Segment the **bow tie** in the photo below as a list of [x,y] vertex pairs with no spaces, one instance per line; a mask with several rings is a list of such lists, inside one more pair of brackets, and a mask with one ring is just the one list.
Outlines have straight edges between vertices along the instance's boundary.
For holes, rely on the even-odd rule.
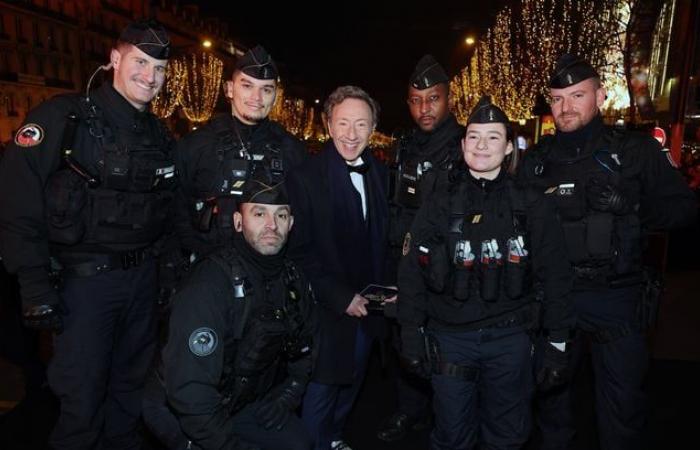
[[347,165],[347,168],[350,173],[356,172],[354,173],[365,174],[369,169],[369,164],[365,163],[363,163],[363,164],[355,166]]

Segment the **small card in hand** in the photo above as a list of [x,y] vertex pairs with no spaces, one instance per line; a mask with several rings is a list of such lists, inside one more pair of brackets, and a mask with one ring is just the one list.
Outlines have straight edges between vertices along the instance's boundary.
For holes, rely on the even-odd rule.
[[382,285],[370,284],[359,293],[370,302],[369,307],[375,309],[383,309],[383,302],[387,299],[392,297],[398,294],[398,290],[396,288]]

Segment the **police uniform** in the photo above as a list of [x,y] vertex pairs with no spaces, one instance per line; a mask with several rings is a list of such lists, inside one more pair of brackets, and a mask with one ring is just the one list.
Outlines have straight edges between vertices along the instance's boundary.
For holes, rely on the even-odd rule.
[[[157,286],[152,246],[164,231],[175,185],[172,141],[163,124],[150,112],[137,110],[107,82],[87,96],[62,95],[45,102],[29,113],[8,149],[0,167],[0,247],[7,269],[17,273],[21,286],[25,322],[32,327],[58,329],[48,373],[49,384],[61,401],[61,413],[50,440],[53,448],[91,448],[99,443],[104,448],[136,448],[140,443],[136,428],[140,413],[141,389],[155,344],[154,309]],[[126,27],[119,40],[133,45],[156,60],[167,60],[170,48],[166,32],[159,24],[139,21]],[[56,292],[53,274],[60,270],[62,284]]]
[[[464,134],[464,128],[458,124],[451,112],[447,117],[430,132],[421,131],[418,127],[400,138],[396,150],[396,164],[392,174],[394,190],[391,194],[390,212],[391,216],[390,242],[393,259],[397,262],[400,257],[405,237],[423,200],[447,184],[447,171],[461,159],[460,141]],[[449,79],[444,70],[431,55],[425,55],[418,63],[410,79],[413,87],[420,90],[424,90],[441,83],[448,83]]]
[[[696,200],[656,141],[652,137],[605,126],[599,114],[582,127],[572,132],[557,132],[556,136],[543,138],[538,145],[526,153],[519,175],[522,180],[554,198],[558,215],[563,225],[567,254],[574,268],[575,280],[572,298],[579,330],[590,334],[594,373],[596,378],[596,406],[601,448],[634,449],[643,447],[642,431],[645,423],[645,397],[642,386],[648,365],[648,355],[643,332],[648,324],[643,317],[656,308],[652,298],[653,288],[641,265],[643,232],[652,229],[667,229],[692,223],[697,213]],[[563,391],[542,395],[538,400],[544,448],[566,448],[575,433],[571,397],[571,386]],[[588,63],[572,55],[564,55],[559,60],[549,86],[555,88],[566,88],[598,75]],[[574,341],[572,351],[580,360],[582,342],[580,338]]]
[[[399,273],[399,318],[402,328],[402,354],[408,367],[430,376],[434,394],[435,428],[431,436],[432,449],[470,449],[480,445],[492,448],[520,448],[528,438],[531,424],[530,405],[534,387],[531,369],[531,344],[528,332],[536,328],[541,314],[543,327],[552,341],[565,341],[573,322],[567,296],[571,283],[571,274],[562,251],[561,231],[554,217],[551,203],[534,192],[521,189],[503,168],[493,181],[474,177],[463,164],[451,173],[451,181],[447,191],[433,195],[420,210],[412,228],[409,252],[402,261]],[[486,98],[481,100],[468,123],[508,123],[505,115]],[[541,283],[543,299],[536,299],[534,281]]]
[[[300,402],[311,373],[312,293],[308,281],[284,253],[262,256],[248,244],[241,233],[236,233],[231,246],[219,249],[196,264],[190,276],[175,296],[172,305],[167,343],[163,351],[162,376],[170,409],[177,416],[181,429],[193,448],[239,449],[246,445],[272,449],[308,449],[312,445],[300,420],[294,413]],[[272,201],[258,198],[254,203],[268,203]]]
[[[404,251],[404,241],[408,245],[410,238],[409,232],[418,210],[424,199],[429,197],[434,191],[444,190],[447,183],[447,175],[452,166],[461,159],[460,141],[464,134],[464,128],[458,124],[454,116],[450,113],[432,131],[424,131],[417,128],[399,138],[396,148],[396,162],[391,171],[393,192],[390,192],[390,227],[389,234],[391,275],[396,274],[399,261]],[[398,411],[382,423],[377,436],[384,441],[394,441],[403,437],[409,427],[420,427],[423,423],[414,423],[429,414],[429,386],[423,381],[402,371],[398,374],[397,385]],[[410,84],[414,89],[425,90],[442,83],[449,84],[449,78],[441,65],[430,55],[425,55],[418,63],[410,78]],[[398,327],[394,326],[392,330],[392,341],[398,352],[400,339]]]
[[[181,179],[184,197],[180,210],[185,212],[181,215],[190,223],[180,229],[184,247],[198,254],[206,253],[229,241],[233,235],[231,227],[231,216],[241,195],[243,182],[252,176],[268,176],[280,181],[288,171],[306,158],[305,146],[279,124],[267,118],[254,125],[244,124],[231,114],[224,114],[216,117],[208,124],[189,134],[179,142],[176,157],[178,173]],[[256,46],[236,61],[236,69],[256,79],[265,80],[277,79],[278,74],[276,67],[270,56],[261,46]]]

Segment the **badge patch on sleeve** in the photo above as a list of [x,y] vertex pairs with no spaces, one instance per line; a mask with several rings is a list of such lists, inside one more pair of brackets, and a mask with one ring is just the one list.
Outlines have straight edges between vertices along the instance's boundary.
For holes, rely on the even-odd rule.
[[207,356],[214,352],[218,344],[218,339],[216,333],[211,328],[204,327],[194,330],[189,338],[189,342],[188,342],[190,351],[197,356]]
[[406,256],[409,252],[410,250],[411,236],[410,232],[406,234],[403,242],[402,251],[403,256]]
[[30,147],[35,146],[39,144],[43,141],[45,135],[44,131],[40,126],[36,124],[31,123],[25,125],[18,130],[15,136],[14,142],[17,146],[24,147]]

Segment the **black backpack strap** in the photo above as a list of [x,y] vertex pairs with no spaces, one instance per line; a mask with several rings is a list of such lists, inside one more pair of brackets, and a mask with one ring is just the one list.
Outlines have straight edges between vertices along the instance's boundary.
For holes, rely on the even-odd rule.
[[546,164],[553,147],[554,138],[550,136],[543,136],[540,144],[532,150],[533,156],[534,166],[533,164],[534,175],[539,177],[544,173]]
[[513,216],[512,219],[514,228],[516,235],[520,235],[525,236],[527,228],[527,217],[525,203],[525,192],[517,186],[515,180],[508,178],[507,183],[510,202]]
[[227,276],[233,292],[234,299],[232,299],[234,320],[233,335],[234,339],[241,340],[252,306],[249,297],[252,293],[251,287],[239,258],[237,254],[231,250],[227,252],[214,254],[207,258],[218,265]]
[[212,121],[211,125],[213,129],[214,133],[217,137],[217,143],[216,152],[217,158],[220,163],[223,162],[225,153],[234,148],[233,130],[229,124],[229,120],[234,120],[224,116],[219,116]]

